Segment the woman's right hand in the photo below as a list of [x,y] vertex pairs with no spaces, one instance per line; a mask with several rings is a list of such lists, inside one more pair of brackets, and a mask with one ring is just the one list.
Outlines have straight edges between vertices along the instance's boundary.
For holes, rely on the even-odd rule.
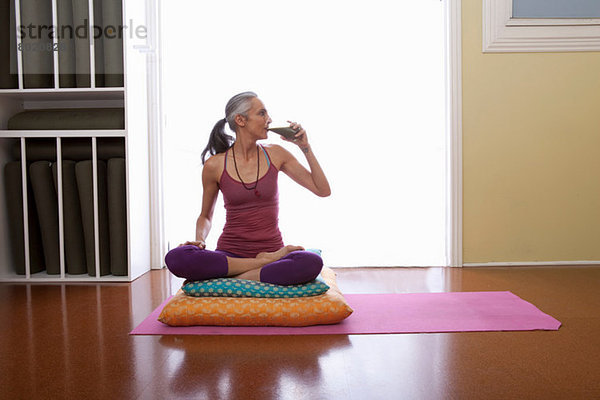
[[198,247],[201,249],[205,249],[206,247],[204,240],[201,240],[197,241],[186,241],[186,242],[179,245],[179,247],[186,245],[193,245]]

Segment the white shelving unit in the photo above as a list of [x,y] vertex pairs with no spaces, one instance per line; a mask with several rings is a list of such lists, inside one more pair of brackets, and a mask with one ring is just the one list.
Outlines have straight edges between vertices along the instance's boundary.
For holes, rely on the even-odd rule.
[[[138,49],[146,49],[146,39],[125,30],[123,37],[123,87],[97,87],[94,72],[95,59],[94,40],[89,40],[90,52],[90,86],[83,88],[59,88],[59,51],[53,51],[53,74],[54,88],[24,88],[23,55],[17,51],[17,87],[9,89],[0,89],[0,193],[0,281],[27,282],[99,282],[132,281],[150,269],[150,251],[148,130],[147,77],[146,54]],[[4,168],[7,163],[16,160],[11,153],[12,145],[21,142],[21,160],[25,160],[27,141],[40,138],[51,138],[56,140],[57,164],[58,177],[57,181],[60,255],[60,274],[50,275],[45,272],[30,273],[28,235],[27,194],[27,190],[23,190],[23,206],[25,257],[25,275],[17,275],[12,252],[10,232],[4,177]],[[88,138],[92,145],[94,191],[96,276],[85,275],[69,275],[66,271],[64,257],[64,245],[61,167],[61,143],[71,138]],[[126,276],[100,275],[99,267],[98,208],[96,158],[97,140],[109,137],[123,137],[125,149],[128,272]],[[58,108],[92,108],[123,107],[125,114],[125,129],[111,130],[7,130],[8,119],[23,110]],[[146,24],[146,6],[144,1],[122,0],[122,23],[131,30]],[[94,22],[94,0],[88,0],[90,38]],[[52,4],[52,25],[57,26],[57,0],[43,0]],[[20,21],[21,0],[15,0],[15,21]],[[28,173],[26,163],[21,162],[25,188]],[[16,34],[17,47],[21,40]]]

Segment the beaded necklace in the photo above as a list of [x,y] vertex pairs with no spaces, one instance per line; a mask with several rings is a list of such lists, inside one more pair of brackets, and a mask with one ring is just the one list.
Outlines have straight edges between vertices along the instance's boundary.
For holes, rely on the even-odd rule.
[[255,184],[253,187],[247,187],[246,184],[241,177],[238,170],[237,165],[235,154],[235,146],[232,146],[233,152],[234,164],[237,175],[245,189],[250,190],[254,190],[254,194],[258,197],[260,197],[260,193],[257,189],[259,173],[260,160],[259,157],[259,149],[257,144],[257,174]]

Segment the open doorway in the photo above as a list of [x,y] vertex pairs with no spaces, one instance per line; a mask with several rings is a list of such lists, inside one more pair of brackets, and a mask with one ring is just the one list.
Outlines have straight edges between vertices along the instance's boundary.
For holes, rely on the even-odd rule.
[[[271,1],[224,1],[207,4],[184,0],[162,3],[163,87],[166,124],[163,140],[164,147],[165,231],[170,248],[193,238],[195,222],[201,207],[201,153],[214,122],[224,117],[224,105],[233,94],[248,90],[258,92],[274,121],[273,126],[288,119],[299,121],[306,129],[314,151],[331,184],[332,196],[320,199],[280,174],[280,227],[285,243],[321,249],[327,266],[446,266],[446,167],[444,27],[443,2],[345,1],[305,1],[296,3]],[[226,217],[220,195],[206,248],[214,249]],[[286,147],[303,163],[304,159],[299,151],[285,143]],[[280,144],[280,138],[273,137],[268,140]]]

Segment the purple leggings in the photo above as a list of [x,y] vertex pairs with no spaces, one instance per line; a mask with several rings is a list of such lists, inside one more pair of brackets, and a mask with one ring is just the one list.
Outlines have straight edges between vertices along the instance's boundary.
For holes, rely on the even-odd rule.
[[[213,251],[199,248],[193,245],[185,245],[170,250],[165,257],[165,262],[169,270],[176,276],[192,281],[226,277],[228,273],[228,264],[227,257],[242,258],[230,252],[219,250]],[[314,280],[321,271],[323,264],[322,258],[317,254],[307,251],[294,251],[279,260],[263,266],[260,271],[260,281],[273,284],[284,285],[302,284]]]

